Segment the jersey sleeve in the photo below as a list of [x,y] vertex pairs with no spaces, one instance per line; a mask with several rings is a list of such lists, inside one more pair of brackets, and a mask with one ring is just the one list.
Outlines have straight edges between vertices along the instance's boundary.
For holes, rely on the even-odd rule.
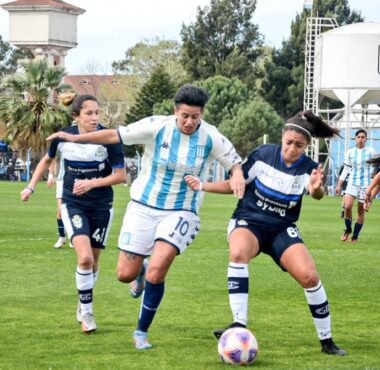
[[52,141],[47,154],[48,154],[49,158],[54,158],[57,154],[58,148],[58,144],[59,146],[60,141],[59,139],[55,139]]
[[118,131],[120,137],[124,145],[128,145],[145,144],[151,142],[154,138],[157,131],[157,125],[155,124],[157,120],[157,116],[152,116],[133,123],[126,126],[119,126]]
[[230,170],[234,165],[242,162],[241,156],[239,156],[231,142],[219,132],[217,130],[214,135],[213,142],[213,147],[212,154],[215,159],[218,160],[225,169]]

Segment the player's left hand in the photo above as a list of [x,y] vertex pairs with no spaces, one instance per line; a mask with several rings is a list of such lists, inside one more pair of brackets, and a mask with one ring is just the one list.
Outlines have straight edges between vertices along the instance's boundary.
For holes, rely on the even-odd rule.
[[202,188],[202,184],[200,179],[194,176],[190,175],[186,175],[184,178],[189,188],[194,191],[200,191]]
[[76,180],[74,184],[73,190],[73,194],[78,195],[82,195],[86,193],[91,190],[94,186],[94,184],[93,180],[89,179],[85,179],[83,180]]

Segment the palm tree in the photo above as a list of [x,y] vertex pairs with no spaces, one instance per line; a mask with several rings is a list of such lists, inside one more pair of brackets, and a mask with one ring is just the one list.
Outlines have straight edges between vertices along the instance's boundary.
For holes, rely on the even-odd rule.
[[46,150],[46,137],[61,128],[70,124],[71,118],[67,108],[60,103],[57,98],[59,93],[70,88],[71,86],[61,83],[64,76],[66,74],[64,68],[50,66],[46,59],[36,59],[34,60],[21,62],[22,72],[14,74],[3,81],[1,88],[3,90],[0,99],[0,120],[6,125],[6,138],[12,142],[12,147],[17,150],[24,156],[30,147],[34,154],[38,155]]

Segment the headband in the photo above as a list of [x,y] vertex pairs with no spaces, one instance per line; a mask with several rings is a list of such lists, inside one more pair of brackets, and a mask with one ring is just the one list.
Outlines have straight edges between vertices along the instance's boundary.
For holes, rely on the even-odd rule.
[[312,138],[312,136],[310,132],[306,129],[298,125],[291,123],[287,123],[286,122],[285,127],[288,126],[294,127],[301,130],[302,131],[306,133],[309,138]]

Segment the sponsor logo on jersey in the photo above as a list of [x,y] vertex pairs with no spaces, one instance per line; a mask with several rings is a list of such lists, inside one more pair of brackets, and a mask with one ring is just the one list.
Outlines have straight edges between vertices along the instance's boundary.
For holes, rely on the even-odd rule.
[[169,149],[169,144],[168,143],[164,141],[161,145],[162,148],[165,149]]
[[73,224],[75,228],[79,229],[83,227],[83,222],[81,216],[77,215],[74,215],[72,218],[72,224]]
[[105,166],[105,163],[103,162],[101,163],[100,163],[98,167],[99,171],[100,171],[104,170]]

